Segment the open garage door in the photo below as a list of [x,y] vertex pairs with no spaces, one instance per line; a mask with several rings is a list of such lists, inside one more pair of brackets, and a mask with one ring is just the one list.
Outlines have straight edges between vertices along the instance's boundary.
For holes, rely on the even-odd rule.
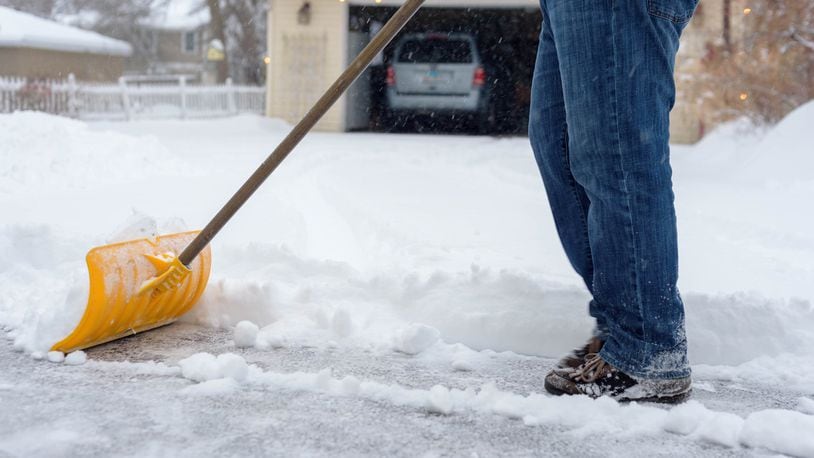
[[[482,134],[525,134],[527,129],[531,82],[540,29],[541,15],[539,8],[529,7],[500,8],[485,6],[478,8],[445,8],[431,7],[420,10],[407,27],[374,63],[349,94],[348,107],[349,127],[353,130],[416,132],[472,132]],[[458,49],[451,44],[433,47],[437,50],[432,58],[426,55],[420,43],[409,43],[410,50],[425,57],[413,59],[416,64],[423,59],[425,65],[416,65],[411,74],[396,65],[405,56],[394,56],[394,50],[405,44],[405,40],[415,35],[461,40],[473,37],[480,63],[472,68],[482,67],[479,74],[473,73],[472,84],[477,85],[481,81],[489,101],[481,104],[476,111],[445,108],[452,106],[449,98],[445,101],[432,100],[431,90],[419,94],[412,90],[398,89],[406,93],[421,96],[425,104],[421,109],[395,109],[387,88],[395,87],[401,70],[403,78],[420,78],[428,85],[441,87],[445,77],[451,79],[452,71],[444,68],[446,56],[461,59],[453,50],[445,55],[443,49]],[[395,7],[351,5],[349,13],[349,57],[353,56],[395,11]]]

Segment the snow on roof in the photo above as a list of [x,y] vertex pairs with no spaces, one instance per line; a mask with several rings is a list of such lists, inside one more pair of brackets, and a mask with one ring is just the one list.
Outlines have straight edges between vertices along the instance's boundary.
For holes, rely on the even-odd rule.
[[143,24],[155,28],[167,30],[187,30],[194,29],[209,23],[210,19],[209,11],[204,0],[155,0],[153,3],[152,13],[150,17],[144,20]]
[[65,25],[5,7],[0,7],[0,47],[17,47],[111,55],[128,56],[132,54],[132,48],[130,44],[93,32]]

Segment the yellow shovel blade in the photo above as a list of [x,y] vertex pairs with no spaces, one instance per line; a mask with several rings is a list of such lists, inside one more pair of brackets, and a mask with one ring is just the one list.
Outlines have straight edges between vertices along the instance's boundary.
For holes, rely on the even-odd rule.
[[162,274],[153,260],[157,257],[166,257],[168,252],[177,256],[200,231],[193,231],[105,245],[91,249],[86,258],[89,271],[90,286],[88,303],[81,321],[71,334],[53,346],[52,350],[66,353],[91,347],[171,323],[192,308],[205,290],[211,267],[211,251],[209,245],[197,256],[190,266],[191,272],[183,278],[177,287],[164,291],[144,290],[144,285]]

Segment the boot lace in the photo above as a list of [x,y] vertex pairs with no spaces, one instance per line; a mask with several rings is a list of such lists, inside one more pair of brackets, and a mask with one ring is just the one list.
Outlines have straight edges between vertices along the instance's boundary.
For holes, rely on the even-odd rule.
[[570,377],[577,382],[592,383],[604,376],[606,367],[611,368],[597,353],[591,353],[586,356],[586,362],[574,371]]

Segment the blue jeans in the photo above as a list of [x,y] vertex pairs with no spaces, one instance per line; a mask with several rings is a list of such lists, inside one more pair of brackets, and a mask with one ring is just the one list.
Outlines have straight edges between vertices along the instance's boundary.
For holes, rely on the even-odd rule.
[[598,335],[606,341],[600,354],[603,359],[629,375],[640,378],[667,379],[689,376],[684,309],[676,284],[678,273],[677,234],[669,155],[669,114],[675,99],[673,69],[681,32],[692,15],[698,0],[541,0],[544,18],[533,81],[529,134],[563,247],[573,267],[584,280],[593,297],[588,312],[596,319]]

